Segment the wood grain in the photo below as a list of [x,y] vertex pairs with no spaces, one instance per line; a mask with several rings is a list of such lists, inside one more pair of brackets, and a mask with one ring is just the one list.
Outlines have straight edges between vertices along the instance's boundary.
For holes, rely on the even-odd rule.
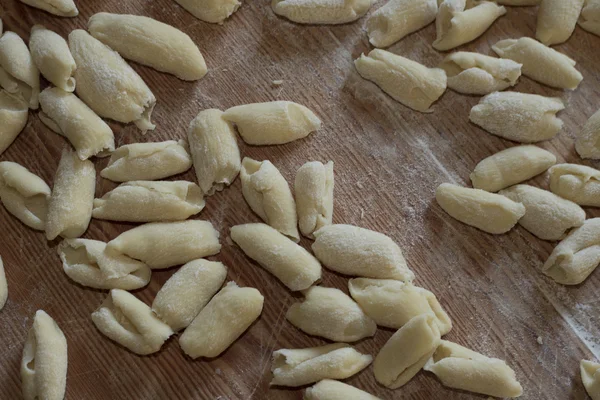
[[[341,26],[302,26],[274,16],[267,0],[248,0],[222,27],[198,21],[171,0],[118,0],[78,1],[79,18],[57,18],[13,0],[1,0],[0,14],[6,28],[28,39],[31,26],[41,23],[65,36],[74,28],[85,28],[88,17],[100,11],[146,15],[178,27],[193,38],[206,58],[210,74],[193,84],[133,63],[159,100],[153,116],[158,129],[143,137],[135,127],[111,123],[118,144],[184,138],[188,124],[202,108],[225,108],[251,102],[289,99],[308,106],[323,119],[323,129],[306,139],[280,146],[252,147],[239,142],[244,156],[271,160],[291,183],[298,167],[308,160],[334,161],[336,178],[334,221],[358,225],[387,233],[402,246],[409,264],[417,276],[416,283],[435,292],[455,323],[447,338],[490,356],[505,359],[515,370],[525,390],[523,399],[586,399],[578,371],[580,358],[600,357],[600,272],[596,271],[584,284],[574,287],[559,286],[538,272],[554,245],[537,239],[519,226],[506,235],[491,236],[453,220],[432,200],[435,188],[442,182],[469,184],[468,175],[480,159],[514,144],[489,134],[468,122],[469,109],[480,99],[448,91],[434,107],[435,113],[423,114],[407,109],[358,76],[351,61],[370,48],[363,28],[364,20]],[[302,399],[302,390],[269,389],[271,352],[282,347],[294,348],[324,344],[323,340],[305,335],[285,321],[285,311],[297,298],[226,239],[231,225],[259,220],[243,201],[239,179],[227,190],[210,197],[200,218],[210,220],[221,232],[223,248],[217,258],[229,267],[228,279],[260,289],[266,300],[262,318],[218,359],[192,361],[184,356],[174,336],[158,354],[139,358],[102,336],[91,323],[90,313],[100,304],[106,293],[80,287],[66,278],[56,253],[56,242],[48,243],[42,234],[29,229],[0,207],[0,253],[4,259],[9,287],[9,301],[0,315],[0,399],[20,399],[19,360],[34,311],[42,308],[55,318],[67,336],[69,346],[68,399]],[[575,92],[554,91],[523,77],[515,90],[562,97],[569,105],[560,115],[566,126],[556,139],[540,144],[564,161],[582,163],[574,151],[573,138],[589,116],[600,107],[600,39],[578,28],[570,40],[557,48],[576,60],[585,80]],[[25,130],[0,159],[19,162],[51,184],[65,140],[44,127],[33,112]],[[393,392],[376,384],[370,367],[347,381],[384,399],[477,399],[486,397],[444,388],[434,376],[421,372],[402,389]],[[491,54],[490,46],[500,39],[534,35],[536,8],[511,8],[479,40],[460,49]],[[445,56],[430,47],[436,34],[433,24],[391,47],[392,51],[433,67]],[[133,225],[93,220],[85,237],[108,241]],[[134,293],[148,304],[175,269],[154,273],[149,287]],[[393,332],[380,328],[374,338],[358,342],[357,349],[374,355]],[[347,290],[347,278],[324,270],[323,284]],[[115,187],[110,181],[97,178],[97,197]],[[545,175],[533,180],[538,186],[547,187]],[[175,178],[195,180],[192,170]],[[600,215],[596,210],[588,209],[588,217]],[[271,81],[282,79],[284,85],[274,86]],[[99,171],[108,160],[96,161]]]

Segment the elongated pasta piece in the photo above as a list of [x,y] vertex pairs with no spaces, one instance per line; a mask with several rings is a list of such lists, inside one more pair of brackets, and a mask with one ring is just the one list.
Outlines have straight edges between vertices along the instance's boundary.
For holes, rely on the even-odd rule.
[[53,240],[59,235],[65,238],[75,238],[81,236],[87,229],[91,219],[96,179],[94,164],[90,160],[83,161],[78,158],[75,152],[65,149],[62,153],[61,159],[54,180],[54,185],[48,205],[47,220],[45,229],[47,240]]
[[421,112],[431,112],[430,107],[445,92],[447,80],[445,72],[438,68],[428,68],[416,62],[380,49],[374,49],[367,55],[362,54],[354,63],[357,70],[362,77],[373,82],[392,98],[408,107]]
[[185,353],[192,358],[205,357],[216,357],[224,351],[249,328],[252,323],[260,316],[263,306],[264,298],[257,289],[249,287],[239,287],[235,282],[231,281],[213,297],[199,313],[185,330],[179,340],[180,346]]
[[390,279],[405,281],[410,281],[414,280],[414,274],[408,267],[399,246],[390,238],[384,234],[351,225],[339,224],[325,226],[314,233],[315,241],[312,245],[312,249],[316,257],[329,269],[347,275],[354,275],[373,278]]
[[488,357],[446,340],[442,340],[440,345],[425,366],[425,370],[433,373],[441,380],[442,384],[449,387],[496,397],[518,397],[522,395],[522,388],[516,377],[515,372],[502,360]]
[[233,126],[230,122],[223,119],[223,112],[216,109],[208,109],[200,112],[190,124],[188,131],[188,136],[194,167],[199,185],[205,195],[212,195],[216,191],[220,191],[233,182],[241,170],[241,158]]
[[587,31],[596,35],[600,36],[600,0],[586,0],[586,1],[582,10],[580,18],[578,22],[579,26]]
[[150,223],[136,227],[121,234],[107,244],[107,250],[116,251],[143,262],[153,269],[162,269],[186,263],[192,260],[216,254],[220,251],[219,234],[208,221],[196,220]]
[[575,145],[576,150],[582,158],[600,159],[600,109],[590,117],[577,137]]
[[583,79],[581,73],[575,69],[576,62],[564,54],[548,47],[531,38],[525,37],[517,39],[505,39],[497,42],[492,48],[500,57],[512,60],[522,64],[522,74],[545,85],[565,89],[575,89]]
[[4,268],[2,257],[0,255],[0,311],[2,310],[6,303],[8,298],[8,288],[7,281]]
[[227,269],[222,263],[198,259],[185,264],[174,274],[168,280],[158,292],[152,304],[152,309],[160,319],[166,322],[175,332],[186,328],[219,290],[226,279]]
[[47,12],[58,16],[65,17],[74,17],[79,14],[78,10],[73,0],[19,0],[23,3],[33,7],[41,9]]
[[537,18],[536,38],[541,42],[548,46],[562,43],[568,40],[574,30],[584,4],[585,0],[571,0],[567,1],[561,0],[542,0],[538,11]]
[[133,122],[143,133],[156,127],[151,121],[151,114],[156,102],[155,97],[142,79],[123,59],[119,54],[90,35],[86,31],[78,29],[71,32],[68,37],[69,47],[77,65],[75,73],[77,95],[93,110],[100,116],[124,123]]
[[372,361],[372,356],[363,354],[344,343],[333,343],[324,346],[300,349],[281,349],[273,352],[271,369],[273,374],[271,385],[298,387],[325,379],[345,379],[359,372],[368,366]]
[[0,90],[0,121],[3,121],[0,125],[0,155],[9,147],[24,128],[27,123],[28,117],[28,107],[24,100],[14,96],[3,90]]
[[360,18],[367,13],[372,4],[372,0],[272,0],[271,4],[274,12],[279,15],[285,17],[294,22],[306,24],[342,24],[354,21]]
[[253,145],[269,145],[284,144],[307,136],[321,127],[321,121],[311,110],[304,106],[290,101],[275,101],[271,102],[247,104],[233,107],[226,110],[222,115],[225,120],[235,123],[242,138],[246,143]]
[[585,388],[588,394],[592,400],[600,400],[600,364],[585,360],[580,361],[580,372],[582,381]]
[[346,400],[350,399],[355,400],[382,400],[372,395],[353,386],[334,380],[324,379],[311,387],[307,388],[304,395],[303,400]]
[[197,18],[206,22],[221,24],[235,12],[236,12],[241,5],[241,0],[174,0],[181,6]]
[[88,22],[88,29],[91,35],[119,53],[123,57],[153,68],[159,71],[172,74],[183,80],[192,81],[198,80],[205,76],[207,72],[206,64],[201,52],[189,36],[178,29],[172,26],[144,16],[114,14],[102,12],[93,15]]
[[68,362],[67,343],[65,336],[54,320],[43,310],[38,310],[35,315],[32,326],[29,331],[25,344],[20,368],[23,392],[23,399],[28,400],[42,399],[49,400],[62,400],[65,394]]
[[305,237],[314,238],[314,232],[327,225],[331,225],[332,221],[333,207],[333,194],[334,184],[333,163],[331,160],[325,165],[317,161],[304,164],[298,171],[296,175],[294,188],[296,197],[296,205],[300,231]]
[[6,77],[2,80],[4,89],[21,97],[25,100],[31,109],[37,109],[39,105],[38,99],[40,90],[39,72],[32,59],[31,55],[27,46],[20,36],[13,32],[7,30],[0,38],[0,68],[4,70]]
[[515,85],[521,74],[521,64],[511,60],[505,59],[500,59],[477,53],[463,52],[456,52],[447,56],[440,65],[439,67],[445,70],[447,77],[447,81],[448,87],[460,93],[468,94],[483,95],[497,91],[501,91]]
[[540,4],[542,0],[497,0],[496,2],[501,5],[510,6],[535,6]]
[[92,217],[99,219],[134,222],[151,222],[184,220],[204,209],[205,203],[201,190],[196,184],[188,181],[132,181],[120,185],[100,198],[94,199],[94,207],[92,211]]
[[596,169],[582,165],[576,164],[557,164],[549,169],[550,180],[549,182],[550,190],[561,197],[574,202],[582,206],[600,207],[600,171]]
[[151,276],[151,269],[143,263],[132,259],[124,255],[114,252],[106,251],[106,243],[101,241],[84,239],[66,239],[58,246],[57,251],[61,259],[65,274],[71,279],[81,285],[97,289],[111,289],[134,290],[144,287],[149,283]]
[[34,25],[31,30],[29,45],[33,62],[45,78],[57,87],[68,92],[73,92],[77,83],[73,77],[76,66],[75,62],[70,52],[67,42],[59,35],[41,25]]
[[155,316],[150,307],[130,293],[119,289],[112,289],[109,294],[97,310],[92,313],[92,320],[97,329],[105,336],[136,354],[141,355],[147,355],[159,351],[163,344],[173,333],[170,327]]

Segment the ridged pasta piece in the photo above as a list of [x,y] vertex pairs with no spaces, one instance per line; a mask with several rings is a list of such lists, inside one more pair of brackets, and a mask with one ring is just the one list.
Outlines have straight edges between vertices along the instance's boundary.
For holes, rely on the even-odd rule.
[[540,4],[542,0],[497,0],[496,2],[501,5],[510,6],[535,6]]
[[262,313],[264,298],[257,289],[249,287],[239,287],[235,282],[231,281],[213,297],[188,326],[180,337],[179,342],[182,349],[190,358],[207,357],[215,357],[221,354],[239,338]]
[[8,290],[7,281],[4,268],[2,257],[0,255],[0,310],[2,310],[6,303],[8,298]]
[[311,387],[307,388],[304,395],[303,400],[382,400],[372,395],[353,386],[334,380],[324,379]]
[[600,207],[600,171],[596,169],[582,165],[576,164],[557,164],[549,169],[550,180],[549,182],[550,190],[561,197],[574,202],[582,206]]
[[160,222],[144,224],[124,232],[108,243],[107,250],[116,251],[143,262],[153,269],[162,269],[183,264],[196,259],[216,254],[220,251],[219,234],[208,221],[196,220],[174,222]]
[[346,379],[366,368],[372,361],[372,356],[363,354],[344,343],[333,343],[324,346],[300,349],[281,349],[273,352],[271,369],[273,374],[272,385],[298,387],[325,379]]
[[12,214],[28,226],[34,229],[44,231],[46,223],[48,203],[51,191],[47,184],[40,178],[24,167],[14,162],[5,161],[0,163],[0,199],[5,208]]
[[4,89],[24,99],[30,109],[37,109],[39,105],[38,99],[40,90],[39,72],[33,61],[29,50],[23,39],[14,32],[6,31],[0,38],[0,68],[4,71],[3,75],[6,75],[0,80]]
[[23,352],[20,369],[21,375],[23,395],[24,400],[61,400],[65,397],[68,361],[67,342],[64,334],[55,321],[43,310],[38,310],[33,320],[33,324],[28,333]]
[[442,340],[440,345],[425,366],[425,370],[433,373],[441,380],[442,384],[448,387],[496,397],[518,397],[522,395],[523,390],[516,378],[515,372],[502,360],[488,357],[446,340]]
[[200,20],[211,23],[216,23],[221,24],[235,12],[236,12],[241,5],[241,0],[174,0],[190,13]]
[[3,121],[0,125],[0,155],[13,143],[16,138],[22,131],[27,123],[28,117],[28,107],[24,100],[9,94],[6,90],[0,90],[0,121]]
[[150,307],[130,293],[119,289],[112,289],[109,294],[97,310],[92,313],[92,320],[97,329],[105,336],[136,354],[141,355],[148,355],[159,351],[163,344],[173,333],[170,327],[156,317]]
[[585,360],[580,361],[580,372],[582,381],[585,388],[588,394],[592,400],[600,400],[600,364]]
[[360,18],[367,13],[372,4],[372,0],[272,0],[271,4],[274,12],[279,15],[285,17],[294,22],[306,24],[342,24],[354,21]]
[[576,150],[582,158],[600,159],[600,109],[590,117],[577,137],[575,145]]
[[564,54],[548,47],[531,38],[525,37],[517,39],[505,39],[497,42],[492,48],[500,57],[512,60],[522,64],[522,71],[523,75],[543,84],[553,87],[565,89],[575,89],[583,79],[581,73],[575,69],[576,62]]
[[600,36],[600,0],[586,0],[579,19],[578,23],[580,27],[587,31],[596,35]]
[[334,179],[333,168],[333,162],[329,161],[325,166],[320,162],[315,161],[313,162],[308,162],[299,168],[296,174],[294,189],[296,198],[296,206],[300,230],[303,235],[314,239],[314,232],[327,225],[332,224]]
[[41,25],[34,25],[31,30],[29,45],[33,62],[45,78],[57,87],[68,92],[72,92],[75,90],[76,82],[73,76],[76,66],[75,61],[70,52],[67,42],[59,35]]
[[74,17],[80,14],[73,0],[19,0],[23,3],[33,7],[41,9],[47,12],[58,16],[65,17]]
[[548,46],[562,43],[568,40],[574,30],[585,0],[542,0],[538,11],[537,18],[536,38],[541,42]]
[[416,62],[381,49],[374,49],[367,55],[362,54],[354,63],[357,70],[362,77],[373,82],[392,98],[408,107],[421,112],[430,112],[431,105],[440,98],[446,88],[447,79],[444,70],[437,68],[428,68]]
[[151,121],[151,114],[156,103],[156,99],[144,81],[125,61],[119,54],[83,30],[79,29],[71,32],[68,37],[69,47],[77,65],[75,73],[77,95],[93,110],[100,116],[124,123],[133,122],[143,133],[156,127]]

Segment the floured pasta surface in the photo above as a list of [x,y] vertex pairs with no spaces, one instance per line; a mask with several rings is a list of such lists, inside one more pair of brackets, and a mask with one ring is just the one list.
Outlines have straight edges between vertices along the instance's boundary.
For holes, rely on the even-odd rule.
[[174,0],[181,6],[197,18],[206,22],[223,24],[224,20],[230,17],[242,4],[240,0]]
[[271,5],[274,12],[279,15],[287,18],[294,22],[308,24],[341,24],[355,21],[367,13],[372,4],[372,0],[272,0]]
[[27,123],[28,117],[28,108],[27,103],[23,100],[10,94],[4,90],[0,90],[0,120],[3,122],[0,126],[0,155],[9,147],[24,128]]
[[296,175],[294,188],[296,200],[296,205],[300,231],[305,237],[314,238],[314,232],[327,225],[332,224],[334,179],[333,166],[332,160],[325,165],[320,162],[315,161],[313,162],[308,162],[298,169]]
[[592,361],[582,360],[580,363],[580,369],[581,379],[586,390],[588,394],[592,400],[600,400],[600,364]]
[[593,168],[577,164],[557,164],[549,169],[550,180],[549,185],[552,192],[564,198],[572,201],[582,206],[600,207],[600,171]]
[[512,6],[535,6],[540,4],[542,0],[497,0],[497,3],[501,5]]
[[28,104],[30,109],[37,109],[39,105],[38,99],[40,90],[39,72],[33,61],[30,52],[22,38],[14,32],[6,31],[0,38],[0,70],[2,70],[2,76],[0,80],[1,86],[7,91],[23,99]]
[[596,35],[600,36],[600,0],[587,0],[584,5],[578,22],[580,27]]
[[585,0],[542,0],[538,11],[537,18],[536,37],[539,41],[548,46],[565,42],[572,35],[584,4]]
[[33,7],[41,9],[55,15],[63,17],[74,17],[79,14],[78,10],[73,0],[19,0],[23,3]]
[[353,386],[335,380],[325,379],[306,389],[304,396],[304,400],[346,400],[350,399],[355,400],[382,400],[372,395]]
[[70,52],[67,42],[59,35],[41,25],[34,25],[32,28],[29,43],[31,54],[33,61],[43,76],[49,81],[57,87],[68,92],[73,92],[75,88],[76,82],[73,76],[76,66],[75,62]]
[[575,145],[576,150],[582,158],[600,159],[600,108],[588,120],[578,134]]

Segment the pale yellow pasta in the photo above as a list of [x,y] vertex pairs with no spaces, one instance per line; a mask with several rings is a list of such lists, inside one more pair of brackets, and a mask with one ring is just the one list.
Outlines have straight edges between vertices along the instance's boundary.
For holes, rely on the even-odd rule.
[[342,24],[354,21],[366,14],[372,4],[372,0],[272,0],[271,4],[274,12],[279,15],[287,18],[294,22],[308,24]]
[[577,137],[575,145],[576,150],[582,158],[600,159],[600,109],[590,117]]
[[568,40],[574,30],[585,0],[542,0],[538,11],[537,18],[536,38],[541,42],[548,46],[562,43]]
[[296,206],[300,231],[305,237],[314,238],[314,232],[327,225],[332,224],[334,179],[333,168],[333,162],[329,161],[325,166],[320,162],[315,161],[304,164],[296,173],[294,189],[296,198]]
[[8,93],[6,90],[0,90],[0,121],[3,121],[0,125],[0,155],[9,147],[24,128],[27,123],[28,117],[28,107],[25,101]]
[[0,255],[0,311],[2,310],[6,303],[8,298],[8,288],[7,281],[4,268],[2,257]]
[[257,289],[248,287],[239,287],[233,280],[217,293],[199,313],[181,335],[179,341],[182,350],[191,358],[206,357],[216,357],[224,351],[247,330],[254,321],[259,318],[263,307],[264,298]]
[[219,290],[226,279],[227,269],[222,263],[199,259],[190,262],[181,267],[162,287],[157,294],[152,304],[152,309],[158,317],[176,331],[186,328]]
[[181,6],[197,18],[206,22],[222,24],[224,20],[231,16],[235,12],[236,12],[241,5],[241,0],[174,0]]
[[29,331],[23,352],[20,369],[21,375],[23,396],[24,400],[61,400],[65,397],[68,364],[67,343],[65,336],[54,320],[43,310],[38,310],[35,315],[32,326]]
[[304,394],[303,400],[382,400],[372,395],[353,386],[334,380],[324,379],[311,387],[307,388]]
[[549,182],[550,190],[561,197],[574,202],[582,206],[600,207],[600,171],[596,169],[582,165],[576,164],[557,164],[549,169],[550,180]]
[[600,364],[591,361],[583,360],[580,363],[580,373],[583,384],[588,394],[592,400],[600,400]]
[[55,15],[63,17],[74,17],[79,14],[78,10],[73,0],[20,0],[21,2],[26,4],[30,6],[38,8]]
[[497,0],[497,3],[501,5],[512,6],[535,6],[540,4],[542,0]]
[[70,52],[67,42],[59,35],[41,25],[34,25],[31,31],[29,45],[32,59],[36,66],[44,77],[58,88],[68,92],[73,92],[77,83],[73,77],[76,66],[75,62]]
[[40,90],[39,72],[32,59],[31,55],[27,46],[20,36],[13,32],[7,31],[0,38],[0,67],[7,76],[1,80],[4,89],[21,97],[25,100],[31,109],[37,109],[39,105],[38,98]]
[[584,5],[578,22],[579,26],[587,31],[599,36],[600,36],[600,0],[587,0]]

